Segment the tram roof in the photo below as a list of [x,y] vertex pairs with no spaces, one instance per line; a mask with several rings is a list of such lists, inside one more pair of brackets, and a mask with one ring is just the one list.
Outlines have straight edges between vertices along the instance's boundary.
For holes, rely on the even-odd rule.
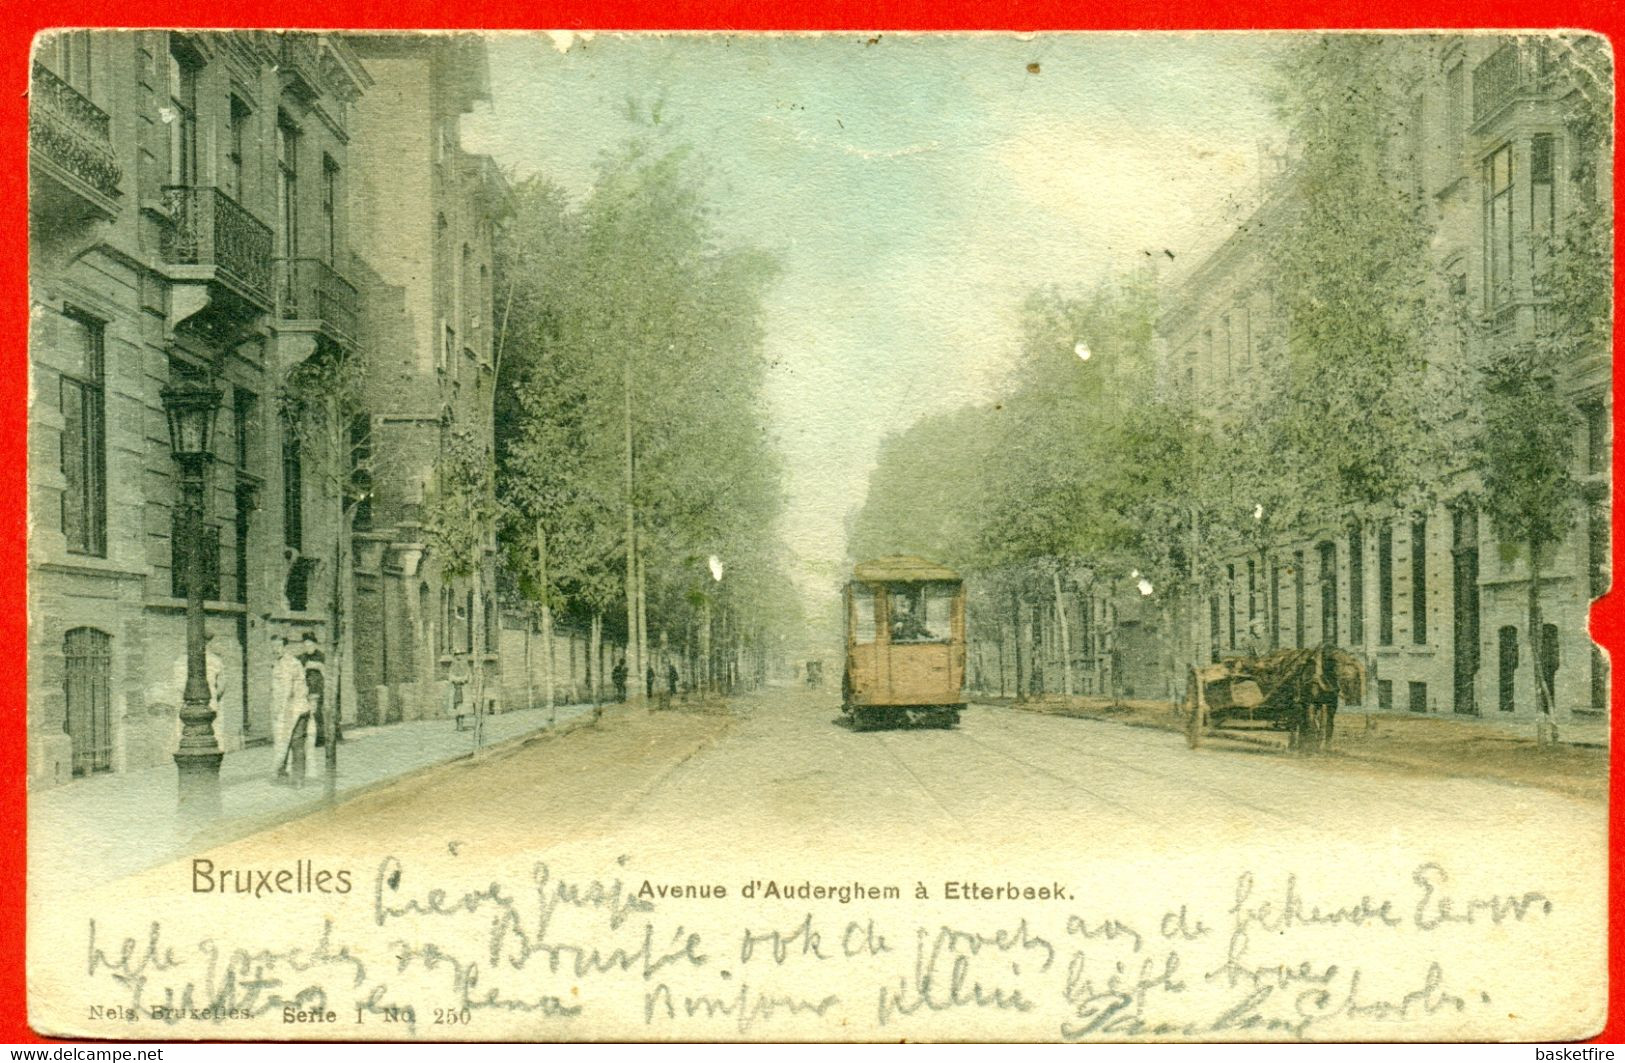
[[939,563],[914,556],[896,555],[860,562],[854,568],[854,579],[867,582],[961,581],[961,576],[957,572]]

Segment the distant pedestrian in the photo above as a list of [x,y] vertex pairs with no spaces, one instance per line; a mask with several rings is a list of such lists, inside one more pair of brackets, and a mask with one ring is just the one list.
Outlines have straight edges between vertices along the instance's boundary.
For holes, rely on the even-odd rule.
[[654,697],[655,673],[651,662],[646,668],[646,697]]
[[624,657],[620,657],[612,670],[612,681],[615,693],[616,702],[626,702],[628,671]]
[[673,696],[678,693],[679,685],[679,673],[674,663],[668,663],[667,672],[667,679],[668,693]]
[[462,725],[462,718],[465,714],[465,694],[472,675],[467,661],[463,655],[459,654],[453,657],[447,671],[448,689],[448,713],[457,723],[459,730]]

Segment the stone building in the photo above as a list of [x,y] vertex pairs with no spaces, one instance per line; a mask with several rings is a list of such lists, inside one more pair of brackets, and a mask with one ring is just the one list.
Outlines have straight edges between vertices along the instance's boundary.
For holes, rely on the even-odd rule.
[[29,781],[35,786],[166,762],[174,745],[184,654],[183,540],[177,536],[177,472],[169,447],[160,389],[184,379],[209,379],[221,392],[204,508],[207,628],[221,674],[216,734],[227,751],[268,739],[271,630],[329,636],[328,601],[316,589],[337,519],[296,431],[280,418],[279,390],[293,366],[354,344],[354,291],[343,277],[348,250],[337,187],[346,169],[349,109],[369,79],[343,41],[318,35],[78,31],[40,39],[30,91],[31,337],[29,605],[30,615]]
[[[1217,574],[1196,606],[1185,652],[1189,660],[1207,660],[1261,648],[1336,643],[1364,654],[1372,673],[1366,709],[1532,719],[1537,665],[1527,627],[1528,559],[1518,543],[1503,543],[1471,503],[1478,482],[1467,468],[1438,468],[1436,503],[1423,512],[1386,507],[1346,515],[1336,523],[1275,534],[1266,550],[1217,560]],[[1582,162],[1602,168],[1601,189],[1610,189],[1609,158],[1577,137],[1565,117],[1577,88],[1558,39],[1475,36],[1412,37],[1403,41],[1407,113],[1393,128],[1389,151],[1411,182],[1434,234],[1428,267],[1474,327],[1464,331],[1443,323],[1426,341],[1430,362],[1462,358],[1468,345],[1532,341],[1551,321],[1536,282],[1545,248],[1559,236],[1575,203]],[[1254,215],[1184,279],[1161,319],[1165,385],[1184,400],[1219,416],[1261,367],[1284,353],[1286,321],[1273,288],[1268,235],[1291,207],[1283,180]],[[1608,584],[1610,400],[1609,351],[1598,348],[1559,368],[1562,387],[1575,406],[1579,469],[1588,489],[1574,529],[1542,569],[1541,661],[1554,687],[1556,721],[1598,718],[1607,707],[1607,666],[1586,635],[1589,604]]]
[[[467,586],[445,586],[421,541],[422,504],[447,432],[462,429],[489,448],[492,347],[491,232],[505,192],[490,160],[458,148],[457,121],[485,91],[485,57],[478,38],[243,32],[61,32],[40,40],[30,103],[31,377],[29,487],[30,785],[168,763],[176,741],[184,666],[184,538],[178,534],[178,472],[170,451],[161,391],[171,382],[205,381],[220,392],[205,504],[206,620],[218,691],[216,734],[227,752],[270,740],[272,634],[316,636],[345,722],[380,722],[438,711],[446,652],[479,643],[496,663],[495,618],[472,616]],[[342,366],[358,368],[361,415],[321,387]]]
[[357,456],[367,464],[371,491],[355,513],[354,595],[359,712],[365,722],[386,722],[446,714],[452,695],[446,678],[454,657],[468,656],[490,672],[484,688],[491,708],[501,708],[500,638],[494,574],[494,540],[484,550],[483,594],[469,578],[447,579],[425,532],[425,506],[433,496],[440,458],[449,445],[473,446],[490,455],[495,364],[492,229],[506,203],[506,185],[491,159],[461,149],[459,122],[489,91],[485,43],[476,35],[379,35],[350,37],[372,81],[357,107],[356,131],[349,145],[354,177],[348,186],[352,235],[365,266],[359,276],[369,347],[361,416],[354,427]]

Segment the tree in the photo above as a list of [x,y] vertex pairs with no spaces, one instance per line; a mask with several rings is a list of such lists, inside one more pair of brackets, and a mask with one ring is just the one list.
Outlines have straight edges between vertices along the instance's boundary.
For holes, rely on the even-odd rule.
[[1600,37],[1558,37],[1541,45],[1555,49],[1554,59],[1572,87],[1565,119],[1575,151],[1570,207],[1557,234],[1544,245],[1534,247],[1531,292],[1544,305],[1545,321],[1528,342],[1509,342],[1497,336],[1480,335],[1482,423],[1472,455],[1483,484],[1482,504],[1502,540],[1521,544],[1527,554],[1528,573],[1526,635],[1535,677],[1539,741],[1555,742],[1554,697],[1548,678],[1553,669],[1540,604],[1543,560],[1572,530],[1585,488],[1576,473],[1578,414],[1565,386],[1564,371],[1588,357],[1606,355],[1611,320],[1612,243],[1606,161],[1612,157],[1612,61]]
[[344,346],[322,347],[290,370],[279,393],[280,417],[292,443],[302,451],[302,467],[308,477],[313,469],[321,497],[337,499],[338,507],[332,531],[332,560],[328,583],[333,658],[323,696],[326,701],[322,721],[327,797],[335,796],[337,781],[337,742],[345,682],[349,674],[351,646],[347,624],[354,520],[357,508],[370,497],[374,479],[378,476],[361,389],[367,370],[365,356]]
[[549,609],[568,604],[589,610],[597,631],[618,597],[623,603],[630,670],[637,682],[654,665],[650,644],[668,648],[721,598],[697,575],[700,561],[714,555],[726,560],[731,603],[746,604],[734,588],[750,587],[753,567],[779,564],[773,551],[758,548],[782,506],[781,472],[765,413],[762,300],[778,269],[772,260],[749,247],[725,246],[715,231],[703,176],[688,148],[657,132],[641,131],[604,159],[590,195],[576,207],[544,180],[521,182],[515,190],[517,209],[498,242],[499,280],[511,294],[501,336],[511,355],[501,370],[509,416],[498,420],[499,490],[510,543],[524,542],[524,587]]
[[1540,600],[1541,566],[1549,549],[1565,537],[1574,524],[1574,508],[1581,492],[1574,472],[1576,419],[1572,404],[1562,393],[1557,376],[1535,345],[1524,345],[1499,351],[1484,368],[1484,430],[1479,446],[1483,483],[1483,508],[1504,540],[1521,543],[1526,548],[1529,573],[1527,592],[1527,626],[1543,740],[1556,738],[1551,725],[1553,694],[1548,682]]
[[[468,580],[472,589],[472,616],[479,619],[482,640],[493,638],[492,626],[486,619],[486,551],[494,533],[497,519],[492,483],[493,465],[490,451],[472,429],[449,424],[444,426],[441,452],[437,461],[430,499],[425,508],[425,539],[439,561],[442,575],[447,581]],[[473,662],[474,740],[476,748],[483,747],[485,645],[470,645]]]
[[[1439,283],[1429,270],[1432,229],[1413,169],[1420,161],[1396,148],[1392,131],[1408,120],[1397,94],[1396,62],[1405,40],[1375,35],[1327,35],[1299,44],[1283,62],[1283,116],[1291,126],[1299,154],[1282,188],[1285,216],[1268,248],[1286,333],[1285,363],[1263,419],[1250,418],[1255,490],[1275,484],[1276,503],[1266,506],[1278,530],[1327,522],[1359,506],[1417,504],[1437,469],[1450,467],[1437,430],[1455,410],[1442,394],[1438,375],[1429,372],[1427,340],[1443,319]],[[1243,535],[1255,505],[1243,503],[1233,515]]]

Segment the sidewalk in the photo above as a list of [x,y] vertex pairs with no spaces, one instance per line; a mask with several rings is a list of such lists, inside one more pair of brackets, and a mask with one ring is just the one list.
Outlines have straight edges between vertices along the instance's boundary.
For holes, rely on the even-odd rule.
[[[1424,773],[1490,779],[1521,786],[1533,786],[1594,800],[1606,800],[1609,738],[1607,718],[1560,722],[1558,744],[1549,748],[1536,745],[1533,720],[1445,715],[1365,712],[1345,709],[1338,714],[1331,760],[1360,761]],[[991,700],[1019,710],[1180,732],[1185,723],[1168,702],[1051,695],[1025,703]],[[1238,725],[1211,732],[1205,741],[1217,744],[1232,742],[1287,751],[1287,733]]]
[[[126,875],[244,833],[274,825],[320,809],[325,803],[325,750],[312,747],[308,776],[302,788],[271,783],[274,753],[268,745],[227,753],[219,771],[223,813],[200,834],[177,821],[177,769],[168,765],[80,780],[28,795],[29,885],[38,897],[58,888],[76,888]],[[474,754],[474,729],[458,731],[450,718],[346,730],[338,751],[337,796],[342,799],[433,766]],[[538,707],[488,716],[484,723],[484,750],[549,729],[550,711]],[[591,704],[558,706],[555,715],[560,724],[592,713]]]

